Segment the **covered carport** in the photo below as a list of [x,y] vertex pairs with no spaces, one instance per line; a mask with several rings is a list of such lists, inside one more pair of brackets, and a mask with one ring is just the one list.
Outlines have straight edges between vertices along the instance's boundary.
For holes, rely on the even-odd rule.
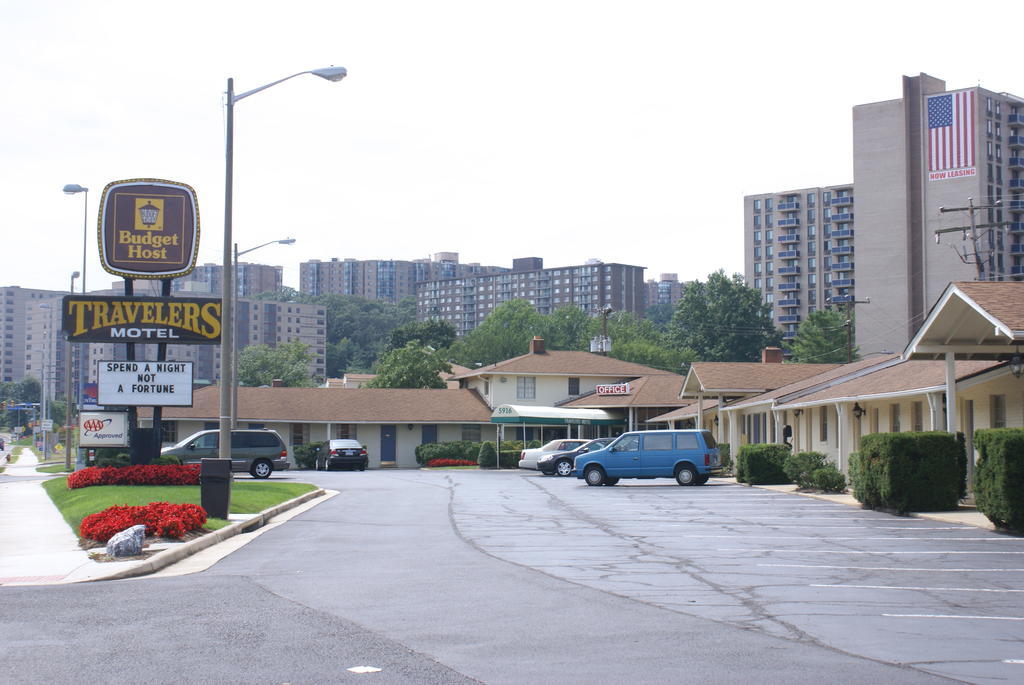
[[[903,359],[943,359],[946,365],[945,406],[947,432],[955,433],[962,429],[958,414],[955,360],[964,359],[1008,361],[1013,376],[1020,378],[1022,368],[1019,346],[1024,342],[1024,282],[954,282],[949,284],[929,313],[926,319],[903,353]],[[973,454],[972,431],[963,429],[968,443],[968,454]]]
[[[490,419],[491,423],[497,424],[498,436],[501,440],[501,428],[507,425],[522,427],[524,435],[527,427],[549,428],[554,427],[564,429],[566,438],[595,438],[613,434],[613,427],[623,428],[626,420],[615,412],[599,409],[570,408],[503,404],[494,409]],[[574,436],[572,427],[576,428]]]

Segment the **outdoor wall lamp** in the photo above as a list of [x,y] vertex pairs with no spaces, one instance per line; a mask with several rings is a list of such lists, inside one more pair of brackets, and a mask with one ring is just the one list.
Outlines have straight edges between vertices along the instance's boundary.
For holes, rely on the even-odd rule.
[[794,409],[793,413],[795,417],[799,417],[803,414],[803,410],[801,409]]
[[1020,379],[1024,370],[1024,363],[1019,352],[1019,346],[1016,350],[1009,363],[1009,367],[1010,371],[1014,377]]
[[859,405],[856,401],[853,407],[852,411],[856,419],[860,420],[867,411]]

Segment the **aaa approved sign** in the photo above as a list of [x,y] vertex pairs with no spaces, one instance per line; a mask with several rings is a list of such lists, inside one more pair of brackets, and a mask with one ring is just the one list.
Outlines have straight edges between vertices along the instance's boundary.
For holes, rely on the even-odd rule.
[[101,405],[142,406],[192,406],[193,363],[177,361],[100,361],[98,368],[98,400]]

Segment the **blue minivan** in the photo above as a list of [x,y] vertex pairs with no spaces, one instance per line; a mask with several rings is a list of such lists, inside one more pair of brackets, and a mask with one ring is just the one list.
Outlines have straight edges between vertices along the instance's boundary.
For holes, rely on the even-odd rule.
[[622,478],[675,478],[679,485],[704,485],[710,476],[722,473],[718,445],[709,430],[653,430],[624,433],[605,448],[580,455],[576,458],[574,472],[577,477],[585,480],[588,486],[614,485]]

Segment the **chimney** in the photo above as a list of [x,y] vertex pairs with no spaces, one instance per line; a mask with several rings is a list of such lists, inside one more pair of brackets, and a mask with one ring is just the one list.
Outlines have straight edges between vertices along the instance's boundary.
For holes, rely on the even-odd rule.
[[762,357],[761,364],[778,364],[783,362],[783,350],[778,347],[765,347],[762,352]]
[[284,379],[273,379],[271,385],[271,387],[285,387],[283,380]]
[[545,354],[545,343],[544,339],[538,336],[534,336],[530,342],[530,354]]

